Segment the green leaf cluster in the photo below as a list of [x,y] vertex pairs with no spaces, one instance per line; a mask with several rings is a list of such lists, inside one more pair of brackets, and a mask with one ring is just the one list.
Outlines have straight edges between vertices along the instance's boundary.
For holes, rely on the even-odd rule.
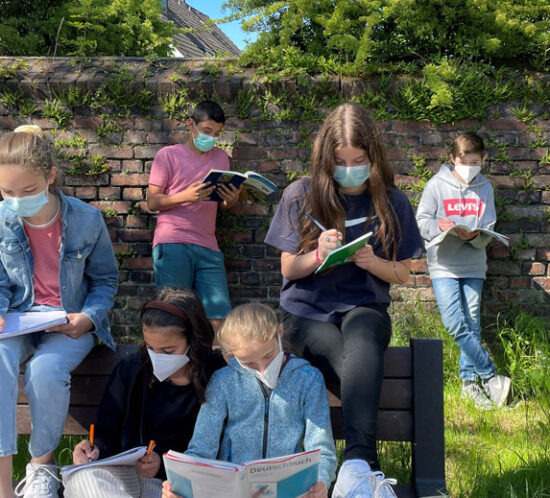
[[376,71],[411,72],[444,57],[455,57],[470,61],[481,61],[498,66],[523,66],[530,69],[543,69],[548,67],[550,55],[550,0],[316,0],[227,0],[225,5],[234,13],[225,19],[241,19],[244,30],[258,33],[257,40],[245,50],[241,62],[273,69],[304,68],[311,72],[333,72],[339,74],[358,75]]
[[167,56],[171,51],[170,45],[175,29],[172,23],[161,21],[162,0],[0,0],[0,55],[49,56],[57,55],[98,56],[116,55],[121,56],[146,56],[152,54]]

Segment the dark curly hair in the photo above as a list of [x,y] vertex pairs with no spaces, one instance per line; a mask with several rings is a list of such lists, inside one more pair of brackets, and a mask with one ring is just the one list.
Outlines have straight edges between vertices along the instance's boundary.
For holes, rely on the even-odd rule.
[[196,294],[190,290],[175,288],[165,288],[157,294],[154,300],[168,303],[181,309],[187,317],[187,321],[181,318],[164,311],[156,309],[144,309],[141,318],[141,327],[146,326],[150,328],[174,326],[178,328],[181,334],[186,340],[189,346],[187,354],[190,359],[189,364],[190,368],[189,375],[192,385],[201,403],[205,400],[205,389],[212,371],[212,361],[214,354],[212,348],[214,337],[214,332],[201,303]]

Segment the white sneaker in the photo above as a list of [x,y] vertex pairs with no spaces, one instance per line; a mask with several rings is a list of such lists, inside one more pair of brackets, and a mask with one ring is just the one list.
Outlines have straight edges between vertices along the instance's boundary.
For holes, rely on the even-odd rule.
[[510,388],[511,384],[511,380],[509,377],[501,375],[495,375],[489,379],[482,381],[483,388],[490,400],[500,408],[506,401]]
[[375,490],[378,484],[378,480],[374,472],[372,472],[368,463],[364,460],[356,459],[354,460],[348,460],[343,463],[339,471],[336,483],[333,490],[332,498],[375,498]]
[[26,475],[15,488],[15,496],[26,498],[58,498],[58,491],[61,481],[57,476],[57,466],[53,464],[48,464],[28,463],[26,467]]
[[374,498],[397,498],[392,486],[397,484],[397,480],[392,478],[385,478],[384,474],[380,470],[373,473],[375,474],[377,481],[376,488],[374,494]]

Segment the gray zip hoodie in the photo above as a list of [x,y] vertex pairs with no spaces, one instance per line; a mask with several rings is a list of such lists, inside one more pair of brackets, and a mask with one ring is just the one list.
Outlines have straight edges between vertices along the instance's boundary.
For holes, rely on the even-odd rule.
[[[438,219],[451,219],[457,224],[464,224],[472,229],[485,228],[493,230],[496,220],[493,189],[488,179],[479,173],[468,186],[462,183],[452,175],[452,165],[442,164],[440,170],[426,185],[417,210],[416,219],[423,239],[428,242],[441,233],[438,223]],[[482,233],[470,241],[464,241],[457,236],[449,235],[441,243],[427,249],[427,263],[431,278],[485,278],[487,269],[486,248],[492,237]]]

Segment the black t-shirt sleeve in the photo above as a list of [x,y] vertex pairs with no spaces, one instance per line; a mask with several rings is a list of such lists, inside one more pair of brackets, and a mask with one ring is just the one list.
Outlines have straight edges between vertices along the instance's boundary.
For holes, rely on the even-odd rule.
[[266,244],[273,246],[285,252],[296,254],[299,249],[299,222],[298,218],[305,196],[308,183],[308,179],[301,179],[288,186],[284,192],[270,225],[265,241]]

